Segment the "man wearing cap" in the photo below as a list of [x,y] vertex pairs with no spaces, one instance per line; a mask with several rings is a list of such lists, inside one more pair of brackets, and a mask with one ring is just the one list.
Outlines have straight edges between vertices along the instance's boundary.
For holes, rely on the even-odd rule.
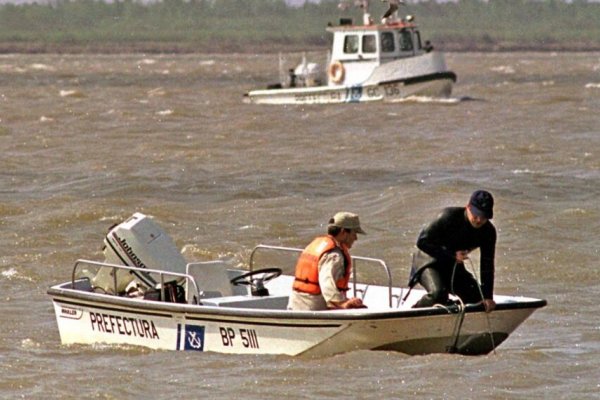
[[[496,307],[493,299],[495,246],[497,236],[495,227],[492,223],[494,199],[488,191],[478,190],[472,194],[466,207],[448,207],[432,222],[421,231],[417,241],[417,248],[434,259],[419,269],[411,277],[411,287],[418,282],[428,291],[413,307],[429,307],[435,304],[447,304],[449,293],[459,296],[464,303],[483,303],[487,313]],[[466,270],[463,262],[469,258],[469,253],[478,247],[480,251],[480,266],[481,288],[473,275]]]
[[297,262],[292,294],[289,300],[288,309],[297,310],[315,310],[365,308],[360,298],[347,298],[346,294],[352,270],[352,261],[349,250],[357,239],[357,234],[366,234],[361,227],[358,215],[347,212],[339,212],[329,220],[327,235],[317,237],[304,249]]

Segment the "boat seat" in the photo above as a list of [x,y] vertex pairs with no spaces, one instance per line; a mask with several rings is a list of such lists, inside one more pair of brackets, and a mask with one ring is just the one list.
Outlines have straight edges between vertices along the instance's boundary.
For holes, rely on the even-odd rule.
[[[186,266],[186,274],[193,277],[198,289],[200,295],[200,299],[205,298],[229,296],[235,295],[233,286],[230,282],[227,272],[227,263],[218,260],[205,262],[191,263]],[[192,284],[191,286],[188,281],[186,284],[186,292],[188,304],[192,302],[195,295]]]

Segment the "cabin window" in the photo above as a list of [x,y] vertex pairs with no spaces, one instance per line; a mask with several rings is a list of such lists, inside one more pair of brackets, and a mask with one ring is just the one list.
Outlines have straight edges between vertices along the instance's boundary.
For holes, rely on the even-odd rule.
[[346,53],[353,54],[358,52],[358,48],[359,42],[358,35],[347,35],[344,39],[344,53]]
[[368,34],[370,35],[364,35],[362,39],[362,52],[365,53],[375,53],[377,49],[376,48],[376,35],[372,34]]
[[412,51],[413,47],[412,36],[410,31],[405,29],[403,29],[398,33],[400,33],[399,40],[400,50],[403,51]]
[[395,52],[394,36],[393,32],[382,32],[381,35],[381,46],[382,52]]

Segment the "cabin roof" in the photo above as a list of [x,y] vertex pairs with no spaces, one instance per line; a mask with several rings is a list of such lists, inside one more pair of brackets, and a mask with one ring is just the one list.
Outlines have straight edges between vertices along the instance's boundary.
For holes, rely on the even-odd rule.
[[369,32],[384,31],[395,30],[405,28],[416,28],[416,24],[408,22],[403,22],[399,21],[394,23],[388,24],[357,25],[344,25],[330,26],[325,29],[329,32],[345,32],[350,31],[359,32],[357,31]]

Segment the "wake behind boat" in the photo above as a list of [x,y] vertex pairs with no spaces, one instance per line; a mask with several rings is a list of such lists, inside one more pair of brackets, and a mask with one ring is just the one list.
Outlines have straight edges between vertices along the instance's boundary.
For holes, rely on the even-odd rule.
[[333,34],[332,48],[328,58],[328,65],[325,71],[315,63],[307,62],[305,56],[299,65],[286,73],[283,69],[283,62],[280,58],[280,82],[265,89],[253,90],[245,94],[245,101],[258,104],[317,104],[382,101],[391,102],[400,100],[410,96],[449,97],[456,78],[455,73],[447,69],[443,53],[435,51],[429,42],[422,43],[420,32],[411,15],[399,19],[397,8],[391,7],[380,25],[374,23],[367,9],[368,4],[364,4],[363,25],[354,25],[352,19],[342,18],[338,26],[328,26],[327,31]]
[[[368,308],[362,309],[322,311],[294,311],[286,309],[294,277],[282,274],[282,268],[271,266],[275,255],[288,257],[291,264],[281,267],[293,270],[295,260],[302,249],[263,245],[257,246],[250,255],[249,271],[232,267],[222,260],[194,263],[186,263],[170,238],[159,226],[143,214],[137,214],[110,230],[105,239],[105,262],[77,260],[69,281],[49,287],[48,293],[52,298],[62,344],[109,344],[142,346],[154,349],[202,351],[241,354],[283,354],[293,356],[321,357],[358,350],[376,350],[395,351],[408,354],[453,353],[476,355],[489,353],[506,340],[511,333],[537,309],[546,305],[546,300],[524,297],[494,295],[498,307],[491,313],[485,313],[481,304],[456,304],[416,309],[410,308],[425,292],[393,286],[390,270],[383,260],[364,257],[353,257],[354,272],[349,295],[360,297]],[[356,270],[376,266],[387,282],[381,286],[356,282]]]

